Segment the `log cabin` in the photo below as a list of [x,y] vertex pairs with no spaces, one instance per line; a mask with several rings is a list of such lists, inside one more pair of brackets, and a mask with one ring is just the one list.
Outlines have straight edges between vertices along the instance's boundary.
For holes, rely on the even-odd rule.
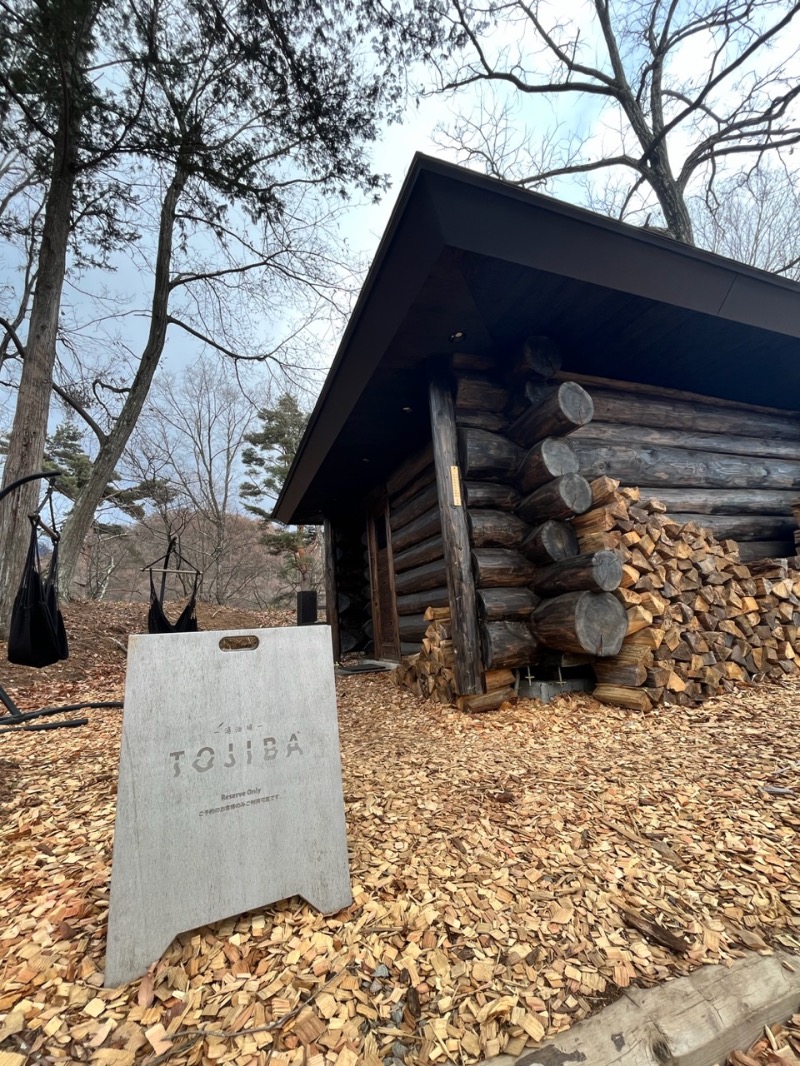
[[544,653],[614,659],[631,627],[629,606],[615,592],[625,580],[618,551],[585,520],[596,514],[597,486],[611,479],[660,500],[672,518],[738,543],[742,561],[793,556],[800,480],[800,285],[680,243],[660,233],[625,224],[429,157],[415,157],[273,515],[283,523],[312,523],[324,526],[327,612],[336,656],[362,648],[391,661],[419,651],[433,608],[450,614],[455,693],[480,700],[494,675],[541,662]]

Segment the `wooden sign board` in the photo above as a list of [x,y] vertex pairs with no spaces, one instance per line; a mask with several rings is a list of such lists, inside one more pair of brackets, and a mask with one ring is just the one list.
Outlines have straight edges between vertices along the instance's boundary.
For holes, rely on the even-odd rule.
[[[331,641],[328,626],[130,637],[113,857],[105,984],[114,987],[144,973],[178,933],[298,894],[323,913],[337,912],[351,903]],[[255,647],[224,650],[222,646],[245,643]]]

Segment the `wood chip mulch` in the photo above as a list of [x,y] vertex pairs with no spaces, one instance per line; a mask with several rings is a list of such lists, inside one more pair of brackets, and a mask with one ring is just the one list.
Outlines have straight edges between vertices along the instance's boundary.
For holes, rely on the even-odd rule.
[[[695,708],[671,708],[645,717],[603,705],[579,694],[543,706],[529,700],[482,717],[434,707],[392,686],[389,675],[359,675],[338,681],[347,819],[354,901],[347,911],[325,918],[296,898],[180,936],[144,978],[117,989],[101,988],[121,712],[92,712],[89,728],[1,738],[0,1066],[60,1063],[280,1066],[469,1063],[503,1052],[512,1054],[579,1021],[631,984],[651,985],[708,963],[726,963],[748,950],[800,949],[800,755],[800,683],[792,681],[739,690]],[[122,671],[96,668],[69,695],[120,698]]]
[[764,1027],[763,1035],[746,1050],[732,1052],[726,1060],[726,1066],[800,1066],[800,1013],[792,1016],[786,1023]]

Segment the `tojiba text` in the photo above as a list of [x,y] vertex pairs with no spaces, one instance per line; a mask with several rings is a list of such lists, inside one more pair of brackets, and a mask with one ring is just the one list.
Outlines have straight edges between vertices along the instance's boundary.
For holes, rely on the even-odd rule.
[[184,768],[203,774],[215,768],[230,769],[236,766],[254,766],[272,762],[279,758],[288,759],[294,756],[302,756],[304,751],[299,742],[297,733],[292,733],[286,742],[273,736],[265,736],[259,741],[253,738],[248,738],[241,741],[232,741],[218,746],[204,745],[195,750],[177,750],[169,753],[169,757],[172,761],[173,777],[180,776]]

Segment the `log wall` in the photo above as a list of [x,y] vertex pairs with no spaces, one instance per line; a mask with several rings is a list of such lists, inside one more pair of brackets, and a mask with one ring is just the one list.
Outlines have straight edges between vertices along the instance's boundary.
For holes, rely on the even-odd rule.
[[[506,369],[509,388],[504,424],[491,431],[474,425],[468,413],[459,410],[460,460],[468,488],[466,494],[481,626],[484,666],[487,671],[532,665],[549,649],[587,654],[616,654],[626,630],[625,610],[610,593],[619,585],[622,576],[619,560],[609,551],[581,555],[569,521],[592,507],[592,489],[580,469],[581,458],[570,442],[569,434],[590,423],[594,411],[591,396],[576,382],[549,384],[537,368],[536,350],[547,353],[546,372],[551,373],[558,362],[554,346],[534,337],[525,347],[518,361]],[[497,382],[487,373],[483,379],[487,397],[496,404]],[[472,403],[478,403],[479,385],[475,373],[471,374],[469,393]]]
[[394,566],[401,655],[408,655],[418,651],[428,624],[423,617],[427,607],[450,607],[445,570],[441,523],[432,448],[427,446],[396,471],[387,484],[389,501],[392,550]]
[[585,382],[594,404],[595,419],[570,435],[583,474],[589,479],[603,475],[617,479],[623,487],[639,487],[641,500],[658,499],[666,505],[668,513],[686,523],[695,522],[721,539],[731,538],[744,546],[743,555],[749,558],[793,556],[795,520],[791,509],[800,494],[800,415],[714,401],[638,388],[628,382],[623,388]]
[[[742,559],[793,554],[797,518],[792,509],[800,496],[800,414],[769,410],[617,382],[569,378],[561,373],[556,345],[544,338],[532,337],[514,359],[504,362],[462,355],[453,357],[454,391],[460,466],[471,548],[484,675],[545,661],[554,652],[585,661],[617,662],[624,639],[652,622],[645,610],[631,612],[624,588],[632,579],[622,560],[618,517],[603,500],[613,482],[640,489],[642,501],[658,498],[678,524],[695,523],[717,537],[738,541]],[[425,512],[432,476],[429,472],[415,484],[416,505],[401,513],[398,577],[409,613],[445,605],[444,590],[433,600],[443,564],[439,531],[433,532],[434,516]],[[638,666],[628,671],[631,678],[643,672]]]

